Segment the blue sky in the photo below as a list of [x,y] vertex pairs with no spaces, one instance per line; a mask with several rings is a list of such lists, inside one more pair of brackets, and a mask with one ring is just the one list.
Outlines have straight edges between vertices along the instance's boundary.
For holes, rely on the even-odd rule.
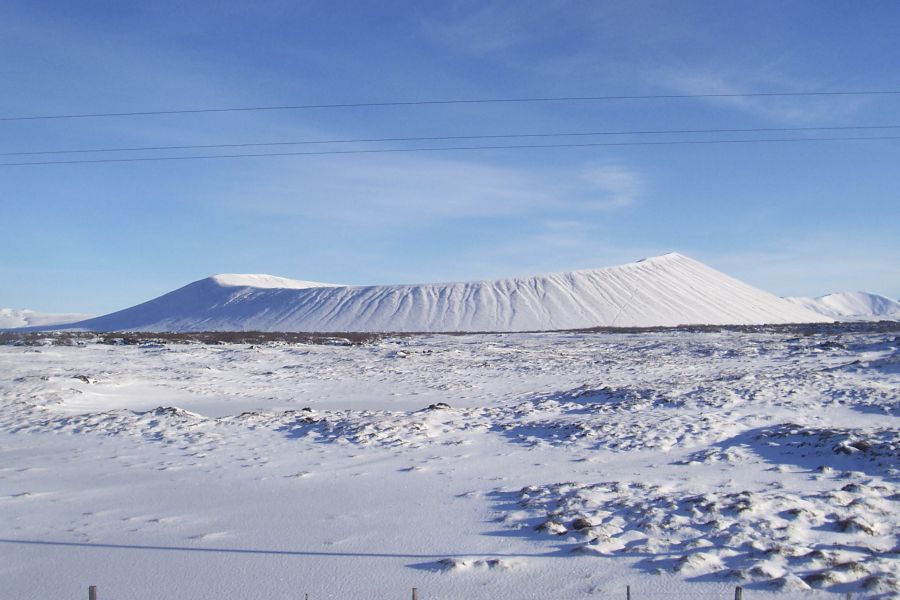
[[[611,147],[264,158],[0,168],[0,305],[51,311],[106,312],[134,304],[216,272],[263,272],[301,279],[357,284],[475,279],[604,266],[677,250],[779,295],[813,295],[857,288],[900,297],[900,140],[825,143]],[[845,90],[900,90],[900,6],[897,2],[791,1],[716,2],[279,2],[7,2],[0,3],[0,116],[295,104],[463,98]],[[0,151],[480,134],[900,124],[900,96],[749,98],[397,107],[0,122]],[[702,137],[662,135],[602,140],[681,139]],[[900,129],[858,134],[900,136]]]

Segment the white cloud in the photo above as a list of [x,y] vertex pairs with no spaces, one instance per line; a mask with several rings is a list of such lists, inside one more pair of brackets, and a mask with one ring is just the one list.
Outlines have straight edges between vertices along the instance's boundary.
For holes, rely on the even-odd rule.
[[276,214],[331,219],[370,226],[397,224],[425,224],[444,219],[491,217],[528,212],[551,201],[544,186],[537,185],[533,177],[518,170],[467,162],[409,156],[374,157],[288,158],[268,164],[264,170],[256,167],[239,175],[240,187],[232,188],[223,194],[226,204],[240,211],[258,214]]
[[358,158],[339,157],[321,158],[287,158],[271,164],[262,172],[256,164],[253,169],[234,173],[237,186],[228,182],[214,183],[207,193],[229,208],[246,213],[305,217],[368,227],[408,227],[425,226],[446,220],[515,217],[538,217],[565,213],[569,217],[624,208],[634,203],[643,188],[643,178],[635,171],[623,165],[604,165],[531,169],[496,166],[469,160],[416,156],[391,156]]
[[[800,80],[783,74],[773,68],[732,65],[727,72],[712,67],[674,68],[669,67],[648,72],[645,78],[650,82],[678,94],[737,94],[752,93],[825,91],[820,83]],[[790,96],[728,96],[702,99],[702,101],[715,105],[730,108],[771,120],[790,124],[825,123],[855,113],[865,102],[862,98],[843,96],[794,97]]]
[[582,173],[582,179],[594,186],[599,193],[597,199],[592,204],[592,208],[600,210],[613,210],[623,208],[632,205],[642,190],[643,184],[642,178],[633,170],[620,165],[607,165],[591,168]]

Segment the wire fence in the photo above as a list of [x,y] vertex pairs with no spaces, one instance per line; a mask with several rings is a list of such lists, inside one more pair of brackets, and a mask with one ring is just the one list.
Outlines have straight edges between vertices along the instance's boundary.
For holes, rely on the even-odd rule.
[[[95,584],[88,587],[88,600],[99,600],[98,595],[98,588]],[[419,589],[414,586],[411,590],[411,600],[428,600],[419,594]],[[734,600],[743,600],[743,586],[736,586],[734,592]],[[626,600],[633,600],[631,586],[626,586],[623,592],[622,596]],[[315,600],[315,598],[311,598],[309,593],[304,593],[304,597],[303,600]],[[638,596],[634,596],[634,600],[639,600]]]

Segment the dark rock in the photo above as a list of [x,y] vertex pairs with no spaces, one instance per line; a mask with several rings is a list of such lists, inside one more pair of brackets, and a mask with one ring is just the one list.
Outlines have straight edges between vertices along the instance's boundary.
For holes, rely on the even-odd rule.
[[588,529],[594,526],[592,522],[586,518],[581,517],[574,519],[571,525],[572,529],[577,530],[581,530]]

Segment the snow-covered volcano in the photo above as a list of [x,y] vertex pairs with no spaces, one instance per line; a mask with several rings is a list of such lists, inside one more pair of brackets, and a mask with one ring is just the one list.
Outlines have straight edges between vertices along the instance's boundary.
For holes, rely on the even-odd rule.
[[692,324],[762,324],[800,322],[825,322],[831,319],[741,282],[683,255],[673,253],[619,266],[522,278],[475,282],[366,286],[340,286],[291,280],[263,275],[221,275],[204,279],[137,306],[69,325],[73,328],[104,331],[228,331],[232,330],[287,331],[426,332],[559,330],[594,327],[669,326]]
[[816,298],[800,297],[785,298],[798,305],[833,319],[841,321],[859,321],[900,320],[900,302],[884,296],[867,292],[845,292],[830,294]]

